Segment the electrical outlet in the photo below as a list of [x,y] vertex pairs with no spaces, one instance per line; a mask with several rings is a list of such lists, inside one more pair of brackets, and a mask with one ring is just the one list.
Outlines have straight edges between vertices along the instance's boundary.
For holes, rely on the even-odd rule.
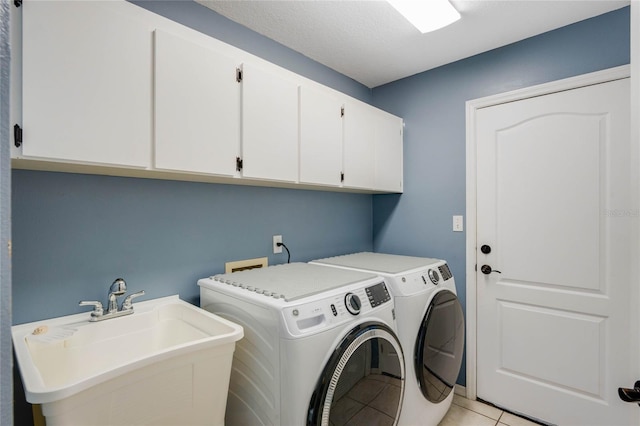
[[461,232],[464,230],[463,221],[463,216],[461,215],[454,215],[453,218],[453,231],[456,232]]
[[277,243],[281,243],[283,242],[282,235],[274,235],[273,238],[273,253],[275,254],[282,253],[282,246],[278,246]]

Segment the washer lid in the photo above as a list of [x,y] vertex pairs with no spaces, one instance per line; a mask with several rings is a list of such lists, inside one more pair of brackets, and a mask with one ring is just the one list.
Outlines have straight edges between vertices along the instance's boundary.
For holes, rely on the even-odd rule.
[[235,286],[276,298],[280,298],[291,301],[306,297],[333,289],[377,278],[372,274],[363,272],[337,269],[303,263],[292,263],[262,268],[253,269],[233,273],[216,275],[212,277],[215,281]]
[[437,259],[378,253],[365,252],[357,253],[315,260],[312,262],[331,265],[348,267],[388,274],[398,274],[415,269],[427,267],[442,261]]

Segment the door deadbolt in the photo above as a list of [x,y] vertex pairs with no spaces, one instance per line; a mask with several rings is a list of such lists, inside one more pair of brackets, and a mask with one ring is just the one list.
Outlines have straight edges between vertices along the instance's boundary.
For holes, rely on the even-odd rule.
[[482,245],[480,249],[483,254],[487,254],[491,253],[491,247],[488,245]]

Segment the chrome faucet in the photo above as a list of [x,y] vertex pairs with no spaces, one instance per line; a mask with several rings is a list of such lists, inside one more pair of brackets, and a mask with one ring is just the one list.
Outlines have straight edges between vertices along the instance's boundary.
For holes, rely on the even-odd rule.
[[79,302],[79,306],[94,306],[94,309],[91,313],[90,321],[94,322],[126,315],[133,313],[133,308],[132,299],[141,296],[145,294],[144,290],[128,295],[123,302],[119,310],[118,307],[117,298],[125,294],[126,292],[126,284],[125,280],[121,278],[118,278],[111,284],[108,297],[108,308],[106,313],[105,313],[101,302],[95,301],[83,301]]
[[111,284],[108,297],[108,314],[112,314],[118,312],[117,297],[124,295],[126,292],[126,283],[123,278],[118,278]]

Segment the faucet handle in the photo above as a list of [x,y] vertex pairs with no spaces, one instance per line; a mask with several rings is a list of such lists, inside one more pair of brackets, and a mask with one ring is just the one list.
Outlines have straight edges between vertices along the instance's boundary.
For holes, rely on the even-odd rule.
[[103,307],[101,302],[97,301],[80,301],[78,306],[94,306],[94,310],[91,312],[91,316],[95,318],[95,317],[99,317],[103,315]]
[[141,296],[145,295],[145,291],[143,290],[138,292],[128,295],[125,299],[122,304],[121,310],[132,310],[133,308],[132,299]]

